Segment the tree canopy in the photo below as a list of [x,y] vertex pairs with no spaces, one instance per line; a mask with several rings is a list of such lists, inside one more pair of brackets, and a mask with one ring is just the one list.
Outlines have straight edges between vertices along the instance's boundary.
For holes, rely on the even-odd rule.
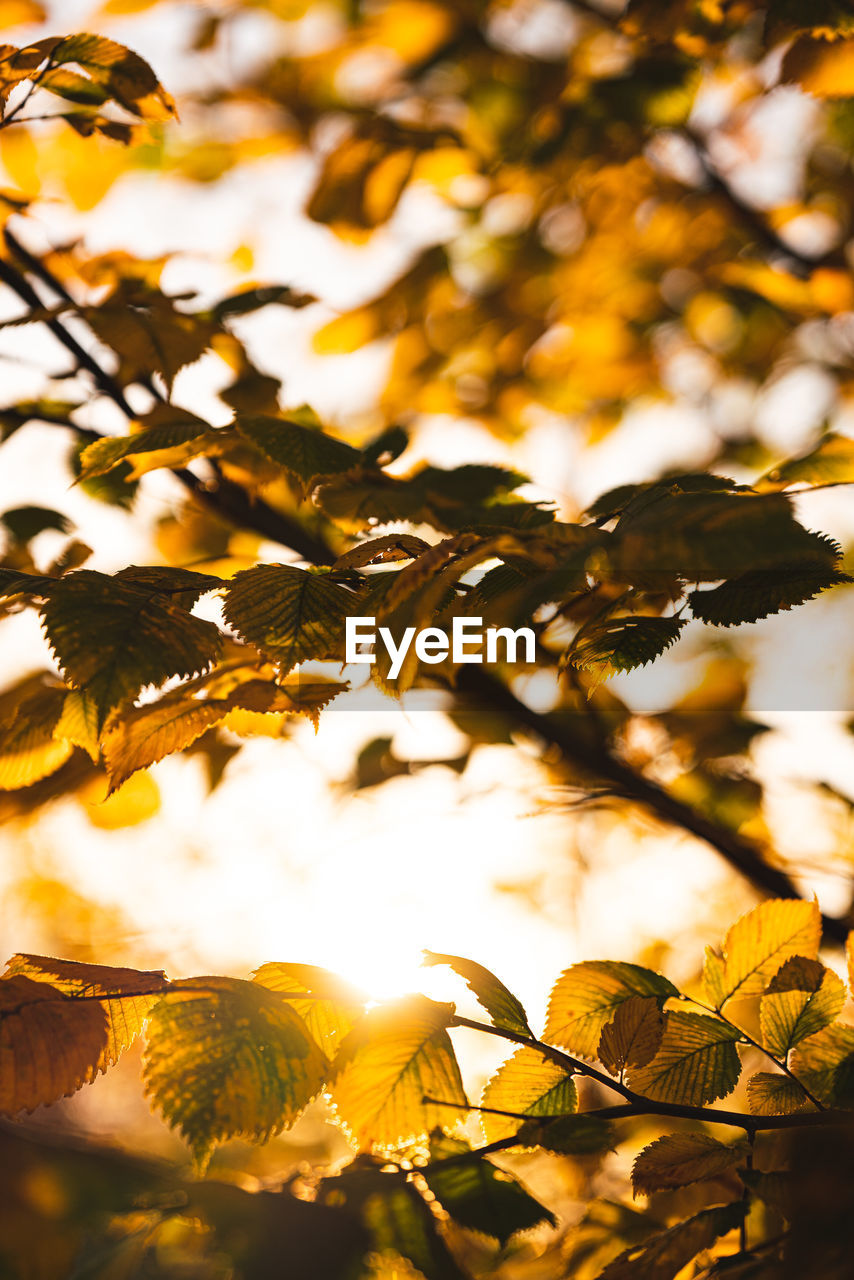
[[[752,750],[768,726],[749,708],[745,636],[777,614],[784,646],[803,605],[821,664],[823,610],[850,608],[854,438],[849,415],[854,24],[845,3],[594,0],[168,3],[109,0],[84,33],[30,0],[0,3],[0,121],[2,346],[42,371],[0,407],[4,448],[38,430],[73,489],[146,533],[149,562],[116,564],[111,547],[87,545],[65,510],[26,503],[1,513],[0,611],[38,614],[44,652],[0,692],[0,817],[15,824],[104,780],[122,823],[141,817],[132,788],[158,762],[187,750],[204,759],[212,789],[243,742],[332,715],[366,679],[388,706],[429,691],[467,737],[458,771],[484,743],[535,743],[560,790],[646,814],[712,848],[760,900],[672,981],[651,964],[585,958],[556,979],[541,1037],[517,997],[475,959],[427,952],[466,983],[486,1016],[474,1020],[420,993],[379,1005],[340,974],[260,956],[253,977],[187,976],[16,952],[0,984],[0,1111],[11,1118],[79,1090],[143,1038],[143,1090],[204,1172],[216,1145],[239,1136],[261,1144],[311,1108],[346,1135],[349,1160],[290,1173],[276,1189],[224,1183],[120,1153],[45,1144],[4,1128],[13,1229],[0,1257],[11,1274],[392,1277],[555,1277],[798,1276],[844,1276],[850,1241],[847,1168],[854,1040],[838,951],[850,942],[848,902],[818,905],[810,872],[776,851]],[[172,288],[176,263],[86,238],[115,191],[148,175],[211,187],[281,181],[270,162],[286,154],[306,160],[305,219],[356,254],[381,249],[375,281],[336,311],[297,281],[263,279],[244,245],[208,286]],[[344,661],[347,619],[371,617],[395,635],[467,619],[536,635],[534,661],[427,661],[411,647],[396,670],[379,648],[369,673]],[[376,396],[330,414],[293,400],[287,358],[270,359],[259,322],[276,310],[297,316],[316,359],[372,358],[382,374]],[[683,646],[705,659],[695,686],[647,710],[613,677],[666,661]],[[506,1041],[513,1052],[476,1096],[456,1059],[457,1029]],[[580,1213],[566,1222],[524,1177],[531,1152],[574,1174]],[[377,738],[355,760],[352,787],[376,786],[411,766]],[[157,483],[168,507],[152,519],[144,500]],[[854,797],[815,779],[850,818]],[[548,709],[528,694],[536,676],[549,684]],[[49,1221],[56,1245],[38,1253]]]

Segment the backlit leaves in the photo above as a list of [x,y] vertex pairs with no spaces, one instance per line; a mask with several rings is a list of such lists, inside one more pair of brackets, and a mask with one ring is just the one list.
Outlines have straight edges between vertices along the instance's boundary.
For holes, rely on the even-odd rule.
[[610,961],[585,961],[573,966],[562,974],[551,993],[544,1038],[577,1053],[591,1058],[596,1056],[602,1031],[606,1024],[612,1020],[618,1007],[633,996],[654,997],[661,1003],[667,998],[678,994],[677,988],[661,975],[637,965]]
[[456,956],[432,952],[424,951],[424,963],[429,966],[447,965],[463,978],[480,1003],[489,1014],[494,1025],[524,1035],[532,1035],[524,1009],[516,997],[489,970],[475,962]]
[[300,1018],[279,995],[256,984],[228,978],[198,978],[174,983],[169,994],[150,1011],[143,1071],[146,1092],[170,1124],[178,1128],[192,1148],[197,1161],[203,1165],[215,1143],[239,1134],[260,1142],[292,1123],[323,1085],[328,1062]]
[[[467,1106],[457,1062],[446,1030],[453,1017],[453,1006],[414,996],[403,1001],[369,1011],[346,1038],[333,1065],[332,1094],[339,1116],[359,1145],[388,1148],[419,1140],[434,1127],[452,1127],[461,1114],[453,1108]],[[439,1106],[423,1101],[427,1097],[451,1106]]]
[[618,1075],[627,1067],[643,1067],[654,1058],[661,1043],[665,1022],[659,1000],[652,997],[632,996],[617,1007],[613,1018],[602,1030],[597,1055],[602,1064],[613,1074]]
[[788,1076],[778,1073],[758,1072],[747,1082],[747,1095],[749,1108],[752,1114],[763,1116],[768,1115],[789,1114],[802,1110],[809,1105],[807,1097],[799,1083]]
[[303,998],[290,998],[290,1004],[327,1055],[332,1055],[364,1011],[366,996],[338,975],[317,966],[295,963],[271,962],[263,965],[254,973],[254,981],[263,987],[292,996],[296,993]]
[[54,990],[68,997],[85,1000],[106,1015],[105,1042],[97,1062],[87,1078],[92,1080],[97,1071],[106,1071],[141,1032],[149,1010],[169,984],[163,971],[145,971],[70,961],[41,956],[19,954],[11,957],[7,967],[7,975],[20,975],[49,985]]
[[785,960],[797,955],[812,959],[816,959],[821,937],[821,919],[817,903],[792,900],[768,900],[740,918],[728,931],[723,942],[723,970],[714,956],[706,962],[710,975],[707,979],[707,991],[712,1002],[718,1010],[730,999],[760,994]]
[[738,1029],[702,1014],[676,1012],[667,1014],[662,1042],[654,1058],[646,1066],[629,1069],[627,1079],[632,1089],[656,1100],[692,1105],[702,1105],[723,1097],[734,1089],[739,1077],[741,1066],[735,1043],[740,1037]]
[[35,981],[22,973],[0,980],[0,1114],[12,1115],[71,1094],[94,1076],[108,1043],[104,1009],[96,1002],[74,1002],[46,982]]
[[635,1160],[632,1171],[632,1182],[635,1192],[648,1195],[656,1191],[683,1187],[697,1181],[713,1178],[745,1163],[749,1156],[750,1148],[747,1142],[737,1142],[727,1145],[703,1133],[683,1133],[659,1138],[641,1151]]
[[134,699],[141,688],[149,684],[161,685],[170,676],[195,676],[207,670],[220,654],[221,634],[213,624],[189,614],[166,595],[88,570],[81,570],[56,583],[41,615],[50,645],[68,681],[77,689],[85,689],[98,704],[100,728],[112,709]]
[[837,975],[816,961],[794,956],[783,965],[771,981],[760,1003],[760,1016],[763,1044],[779,1058],[784,1058],[795,1045],[835,1021],[845,1003],[845,987]]
[[84,481],[106,474],[126,460],[133,465],[126,474],[129,481],[154,468],[179,466],[200,454],[217,449],[226,433],[218,433],[199,420],[187,422],[181,416],[178,421],[152,426],[124,437],[109,437],[96,440],[85,447],[80,455],[79,480]]
[[55,772],[71,755],[73,746],[71,742],[55,735],[63,708],[63,692],[60,687],[45,685],[34,690],[6,714],[9,718],[0,715],[0,764],[0,790],[12,790],[29,785]]
[[297,664],[307,659],[331,659],[343,655],[344,619],[352,609],[352,595],[328,576],[284,565],[261,565],[237,573],[229,586],[224,608],[225,621],[243,638],[256,646],[286,674]]
[[[532,1117],[557,1116],[576,1112],[579,1099],[573,1077],[564,1067],[544,1057],[542,1053],[530,1046],[523,1046],[501,1065],[485,1086],[481,1100],[482,1107]],[[485,1110],[480,1117],[487,1140],[491,1142],[511,1136],[518,1131],[522,1121],[511,1116],[494,1115]]]
[[825,1104],[846,1107],[854,1106],[854,1027],[837,1023],[826,1027],[800,1043],[793,1052],[790,1064],[795,1077],[803,1082],[809,1090]]

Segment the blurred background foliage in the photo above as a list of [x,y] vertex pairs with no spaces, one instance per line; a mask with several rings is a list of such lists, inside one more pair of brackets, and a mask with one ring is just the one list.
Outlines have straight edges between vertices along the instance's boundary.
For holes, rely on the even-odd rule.
[[[175,98],[155,109],[41,96],[0,131],[5,261],[27,277],[46,320],[69,302],[139,418],[156,421],[158,395],[214,424],[307,401],[351,444],[402,453],[392,470],[480,461],[517,466],[535,481],[521,492],[572,520],[606,488],[706,468],[748,483],[832,433],[852,438],[854,21],[837,0],[635,0],[458,0],[199,2],[112,0],[103,5],[1,0],[3,39],[20,46],[45,35],[95,30],[139,50]],[[593,954],[642,959],[691,982],[700,937],[754,899],[736,855],[747,848],[843,922],[850,919],[854,818],[849,587],[721,641],[692,621],[679,655],[595,691],[525,677],[516,692],[575,734],[575,757],[493,708],[332,715],[318,735],[287,717],[246,711],[104,801],[105,776],[80,749],[30,786],[9,775],[0,794],[5,947],[150,967],[239,973],[279,952],[354,973],[361,981],[409,985],[421,945],[470,953],[499,971],[536,1011],[560,965]],[[181,1146],[146,1115],[132,1053],[108,1080],[0,1135],[10,1275],[314,1275],[281,1204],[246,1194],[344,1156],[342,1139],[319,1113],[259,1151],[232,1142],[215,1156],[211,1187],[186,1183]],[[69,490],[83,445],[121,426],[114,404],[44,328],[17,325],[22,302],[3,291],[3,566],[33,573],[85,563],[109,571],[136,558],[227,573],[283,553],[234,507],[229,520],[167,473],[108,472]],[[656,1195],[647,1211],[632,1203],[626,1180],[631,1143],[615,1157],[514,1156],[512,1166],[560,1220],[501,1249],[469,1234],[453,1243],[470,1272],[516,1279],[589,1274],[650,1229],[704,1207],[709,1187]],[[251,455],[226,459],[222,476],[312,537],[328,537],[329,522]],[[851,560],[854,520],[849,489],[830,485],[798,501],[804,522],[834,534]],[[843,1193],[819,1171],[851,1165],[814,1140],[796,1164],[804,1204]],[[9,682],[25,677],[42,642],[23,614],[5,618]],[[591,771],[584,745],[604,741],[623,772]],[[844,1275],[837,1213],[822,1275]],[[377,1258],[373,1276],[408,1276],[405,1266]],[[674,803],[650,814],[650,788],[663,788]],[[430,973],[430,992],[460,998]]]

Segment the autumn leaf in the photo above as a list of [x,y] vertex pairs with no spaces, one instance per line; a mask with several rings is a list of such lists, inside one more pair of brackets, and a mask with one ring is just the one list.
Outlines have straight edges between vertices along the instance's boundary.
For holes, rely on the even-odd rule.
[[148,1012],[169,984],[164,971],[147,971],[78,962],[19,953],[11,958],[7,966],[7,976],[18,975],[50,985],[51,989],[69,997],[95,1002],[106,1015],[106,1041],[96,1064],[87,1079],[91,1079],[99,1072],[106,1071],[141,1032]]
[[799,1083],[788,1076],[776,1073],[758,1072],[747,1082],[747,1096],[749,1108],[752,1114],[761,1115],[787,1115],[804,1109],[809,1105],[805,1092]]
[[608,961],[585,961],[573,966],[561,975],[551,993],[544,1039],[587,1057],[596,1057],[602,1030],[613,1018],[620,1005],[633,996],[655,997],[660,1006],[668,997],[679,995],[677,988],[660,974],[633,964]]
[[667,1014],[661,1044],[654,1058],[644,1066],[631,1068],[626,1076],[632,1090],[652,1099],[692,1106],[704,1105],[732,1092],[738,1082],[741,1066],[735,1044],[742,1035],[737,1028],[702,1014],[677,1012]]
[[716,1008],[720,1009],[731,999],[760,994],[769,980],[786,960],[795,955],[816,959],[821,938],[821,919],[818,905],[814,902],[783,899],[764,902],[740,918],[728,931],[723,942],[723,970],[720,969],[716,958],[707,961],[711,975],[708,981],[709,993]]
[[[391,1005],[381,1006],[367,1013],[344,1040],[335,1059],[330,1080],[332,1097],[339,1117],[350,1134],[363,1146],[385,1149],[420,1140],[433,1128],[453,1127],[467,1103],[457,1063],[446,1029],[453,1019],[454,1005],[436,1003],[421,996],[413,996]],[[446,1105],[438,1106],[423,1100],[428,1097]]]
[[635,1192],[648,1195],[656,1191],[684,1187],[698,1181],[712,1179],[744,1163],[749,1159],[750,1147],[746,1141],[740,1141],[727,1145],[703,1133],[685,1133],[661,1137],[642,1150],[636,1158],[632,1170],[632,1182]]
[[178,1129],[192,1148],[197,1162],[203,1166],[215,1144],[239,1134],[260,1142],[294,1122],[324,1083],[328,1062],[300,1018],[282,997],[252,982],[214,977],[189,979],[173,983],[169,991],[150,1011],[143,1065],[145,1091],[170,1125]]
[[216,625],[191,615],[164,594],[89,570],[80,570],[57,583],[41,612],[47,637],[59,663],[72,686],[85,691],[97,702],[99,730],[112,709],[135,698],[141,688],[149,684],[159,685],[172,676],[195,676],[207,670],[220,653],[221,637]]
[[273,661],[285,676],[296,664],[308,659],[331,659],[343,655],[344,620],[351,609],[352,595],[328,576],[284,565],[260,565],[235,574],[226,592],[224,614],[227,623],[244,639],[255,645]]
[[367,997],[351,984],[336,974],[317,966],[297,963],[268,962],[255,971],[253,980],[265,988],[292,996],[295,992],[310,998],[290,998],[290,1004],[327,1055],[331,1056],[364,1012]]
[[481,1106],[487,1108],[480,1117],[487,1140],[491,1142],[509,1137],[517,1133],[523,1121],[512,1117],[490,1114],[489,1109],[516,1113],[521,1117],[550,1117],[573,1113],[577,1110],[578,1098],[574,1079],[567,1069],[547,1058],[538,1050],[531,1046],[522,1046],[498,1068],[485,1085],[481,1099]]
[[46,982],[36,981],[21,973],[0,979],[0,1113],[13,1116],[22,1110],[29,1111],[73,1093],[94,1076],[107,1046],[106,1014],[98,1002],[74,1001]]
[[835,1021],[845,1003],[845,988],[838,976],[817,961],[795,956],[785,962],[772,979],[760,1001],[760,1021],[763,1044],[779,1058],[784,1059],[795,1045]]
[[613,1075],[618,1075],[627,1067],[641,1067],[647,1065],[655,1056],[661,1043],[665,1023],[659,1000],[653,997],[632,996],[617,1007],[612,1020],[603,1027],[596,1056]]

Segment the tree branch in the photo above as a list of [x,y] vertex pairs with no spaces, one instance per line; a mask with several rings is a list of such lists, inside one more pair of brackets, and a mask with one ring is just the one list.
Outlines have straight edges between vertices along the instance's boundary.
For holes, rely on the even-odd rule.
[[[605,779],[622,795],[642,805],[657,816],[695,836],[711,846],[761,893],[781,898],[803,898],[802,894],[787,873],[766,861],[759,846],[712,821],[615,757],[604,746],[591,743],[551,716],[533,711],[504,684],[481,667],[469,665],[461,668],[458,677],[458,688],[474,695],[478,700],[499,711],[510,720],[561,751],[564,757],[594,776]],[[827,937],[844,945],[850,924],[846,919],[824,915],[822,919]]]

